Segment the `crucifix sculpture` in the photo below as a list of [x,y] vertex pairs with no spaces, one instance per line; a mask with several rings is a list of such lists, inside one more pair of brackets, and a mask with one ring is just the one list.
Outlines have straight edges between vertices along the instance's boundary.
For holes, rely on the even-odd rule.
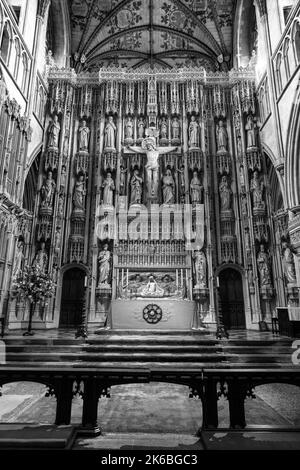
[[159,156],[177,150],[177,147],[156,147],[156,139],[160,133],[154,128],[150,128],[146,130],[146,138],[141,142],[141,147],[129,146],[128,148],[135,153],[143,154],[147,154],[147,162],[146,166],[147,182],[148,197],[155,198],[157,197],[158,186],[159,176]]

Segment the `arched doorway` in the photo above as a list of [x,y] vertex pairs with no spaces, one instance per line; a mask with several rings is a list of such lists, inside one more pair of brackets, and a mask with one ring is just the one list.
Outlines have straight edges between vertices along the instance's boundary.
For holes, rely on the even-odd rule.
[[227,329],[246,329],[244,301],[242,279],[241,275],[236,269],[229,268],[222,271],[219,276],[220,284],[220,294],[223,317],[224,324]]
[[84,292],[84,283],[85,273],[82,269],[76,268],[72,268],[65,272],[63,279],[62,292],[61,308],[60,317],[60,327],[72,327],[77,326],[81,323]]

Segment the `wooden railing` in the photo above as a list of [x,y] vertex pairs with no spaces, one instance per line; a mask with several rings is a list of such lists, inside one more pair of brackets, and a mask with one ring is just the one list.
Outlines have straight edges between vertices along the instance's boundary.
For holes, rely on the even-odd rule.
[[246,397],[254,397],[255,387],[266,384],[277,383],[285,383],[300,386],[300,368],[280,369],[237,369],[233,370],[215,369],[203,369],[187,371],[152,369],[126,369],[64,368],[34,367],[30,368],[1,366],[0,371],[0,386],[10,382],[27,381],[41,383],[47,386],[47,396],[54,395],[57,400],[55,425],[67,425],[71,423],[72,400],[75,395],[81,396],[83,400],[82,424],[80,429],[82,433],[96,434],[100,432],[98,424],[98,401],[101,396],[109,396],[110,387],[122,384],[134,384],[156,382],[162,382],[186,385],[190,388],[190,397],[195,397],[201,399],[203,414],[202,430],[218,428],[218,400],[222,395],[226,397],[228,402],[231,429],[246,428],[245,401]]

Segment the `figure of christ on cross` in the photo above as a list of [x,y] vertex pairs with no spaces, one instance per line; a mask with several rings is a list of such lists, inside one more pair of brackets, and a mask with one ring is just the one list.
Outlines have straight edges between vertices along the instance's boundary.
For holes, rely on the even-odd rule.
[[159,177],[159,157],[160,155],[169,153],[177,150],[177,147],[156,147],[156,138],[151,136],[146,138],[142,142],[141,147],[135,147],[129,146],[128,148],[135,153],[143,154],[147,154],[147,162],[146,166],[147,180],[147,188],[148,192],[147,196],[153,198],[157,197]]

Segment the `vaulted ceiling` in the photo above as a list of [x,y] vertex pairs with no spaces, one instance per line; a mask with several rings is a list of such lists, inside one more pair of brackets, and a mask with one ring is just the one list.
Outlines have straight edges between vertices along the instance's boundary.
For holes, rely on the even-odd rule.
[[189,66],[203,66],[208,70],[225,70],[231,65],[232,43],[232,26],[236,0],[93,0],[69,0],[69,4],[72,27],[72,50],[73,64],[77,70],[97,70],[101,67],[109,66],[128,67],[139,67],[146,63],[167,68]]

